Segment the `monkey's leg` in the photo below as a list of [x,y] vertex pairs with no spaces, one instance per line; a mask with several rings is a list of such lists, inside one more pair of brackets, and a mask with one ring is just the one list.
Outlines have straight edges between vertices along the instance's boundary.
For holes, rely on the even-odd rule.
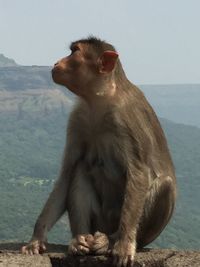
[[145,203],[143,215],[140,222],[138,231],[137,236],[137,247],[143,247],[150,243],[158,237],[167,224],[172,215],[173,209],[174,209],[175,199],[176,194],[174,182],[172,178],[168,176],[164,177],[157,177],[153,182],[149,190]]
[[70,185],[68,199],[68,212],[71,229],[73,238],[70,243],[68,252],[72,254],[83,254],[90,253],[92,249],[94,226],[98,220],[98,217],[100,217],[100,207],[96,193],[96,192],[92,184],[91,179],[87,173],[85,167],[83,163],[79,163],[76,170],[75,175]]

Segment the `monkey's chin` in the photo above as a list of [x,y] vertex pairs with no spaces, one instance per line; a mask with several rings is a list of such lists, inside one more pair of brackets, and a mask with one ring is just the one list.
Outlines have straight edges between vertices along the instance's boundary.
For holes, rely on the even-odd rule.
[[53,81],[57,84],[65,86],[64,78],[63,80],[62,78],[62,74],[58,69],[54,68],[53,68],[51,72]]

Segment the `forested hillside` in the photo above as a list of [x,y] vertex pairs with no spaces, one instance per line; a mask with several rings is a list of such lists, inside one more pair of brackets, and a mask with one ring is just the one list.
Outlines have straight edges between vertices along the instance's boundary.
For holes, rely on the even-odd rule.
[[[0,194],[1,198],[0,207],[0,240],[8,241],[26,240],[30,238],[33,225],[49,193],[58,174],[65,140],[65,131],[69,113],[75,98],[65,89],[54,85],[51,81],[48,67],[13,67],[11,68],[0,68]],[[200,184],[199,164],[200,160],[200,128],[173,123],[163,118],[161,122],[165,130],[173,157],[177,172],[178,184],[179,191],[176,212],[171,222],[153,246],[185,248],[200,248],[200,238],[199,234],[200,216],[199,208],[200,198],[199,194]],[[70,235],[67,219],[63,217],[50,235],[50,241],[67,243]]]
[[176,122],[200,127],[200,84],[178,84],[174,85],[143,85],[139,87],[143,90],[155,109],[159,116]]

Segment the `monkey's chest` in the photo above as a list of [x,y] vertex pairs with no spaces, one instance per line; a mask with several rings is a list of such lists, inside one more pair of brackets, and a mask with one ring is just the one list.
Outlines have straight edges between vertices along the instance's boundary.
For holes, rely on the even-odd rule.
[[97,187],[101,187],[105,185],[109,186],[110,185],[118,187],[122,186],[122,182],[125,178],[124,169],[121,162],[120,155],[117,154],[116,147],[111,140],[110,136],[103,136],[99,138],[91,140],[90,144],[89,142],[85,154],[85,160],[87,167],[88,173],[93,181],[94,185]]
[[[125,174],[124,169],[120,161],[120,157],[117,156],[115,152],[116,152],[111,142],[109,145],[105,140],[98,140],[98,144],[91,142],[86,153],[85,157],[88,173],[88,177],[85,179],[90,179],[93,187],[99,200],[99,205],[100,205],[104,221],[109,229],[108,225],[112,221],[111,219],[115,218],[115,222],[119,221],[120,212],[123,201],[124,192],[125,188]],[[111,232],[113,232],[113,225],[110,225]]]

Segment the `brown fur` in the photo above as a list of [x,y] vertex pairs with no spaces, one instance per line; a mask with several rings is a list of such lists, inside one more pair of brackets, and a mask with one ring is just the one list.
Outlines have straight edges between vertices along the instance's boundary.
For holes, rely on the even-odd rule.
[[67,142],[60,177],[43,210],[36,224],[32,240],[29,245],[23,248],[23,252],[32,254],[40,252],[33,244],[37,239],[42,245],[46,238],[46,234],[62,214],[67,209],[73,236],[69,251],[74,254],[97,253],[106,253],[110,246],[117,265],[122,266],[132,265],[136,247],[141,247],[153,241],[165,227],[171,217],[174,206],[176,192],[174,167],[169,152],[165,136],[158,120],[152,108],[141,91],[127,79],[113,46],[93,37],[88,39],[82,39],[71,44],[72,54],[58,62],[53,69],[52,74],[54,81],[65,86],[80,97],[80,99],[70,117],[67,132]]

